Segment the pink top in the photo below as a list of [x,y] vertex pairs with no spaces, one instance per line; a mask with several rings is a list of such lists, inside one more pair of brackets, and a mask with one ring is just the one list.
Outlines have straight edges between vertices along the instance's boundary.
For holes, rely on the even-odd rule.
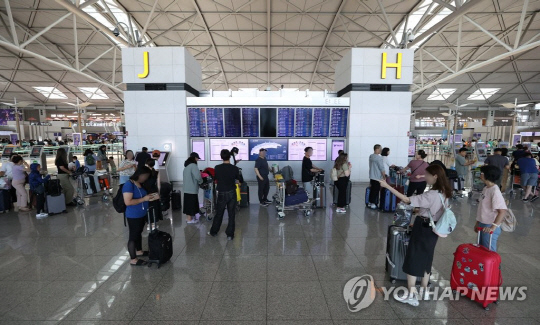
[[[429,217],[429,212],[431,212],[431,215],[434,221],[438,221],[442,215],[444,211],[441,199],[441,195],[438,191],[430,190],[422,194],[410,197],[411,205],[420,209],[418,216]],[[448,205],[448,200],[443,196],[446,205]]]
[[482,223],[487,224],[492,224],[495,220],[498,214],[498,209],[507,210],[507,207],[503,196],[498,186],[494,185],[490,187],[484,187],[477,210],[477,216],[476,220]]
[[426,169],[429,165],[428,163],[423,160],[411,160],[407,166],[411,171],[411,175],[409,179],[410,182],[424,182],[426,177],[422,177],[418,179],[415,177],[418,175],[425,175],[426,171]]

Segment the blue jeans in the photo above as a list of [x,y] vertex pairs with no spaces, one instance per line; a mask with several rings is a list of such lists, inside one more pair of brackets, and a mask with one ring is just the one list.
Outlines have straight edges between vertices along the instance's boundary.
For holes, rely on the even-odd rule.
[[119,178],[119,183],[120,185],[125,183],[129,181],[130,176],[124,175],[120,175]]
[[[492,237],[492,241],[490,250],[496,252],[497,250],[497,242],[498,238],[501,233],[501,228],[499,227],[493,232]],[[480,236],[480,244],[485,247],[489,249],[489,237],[490,237],[489,233],[486,233],[482,232]],[[479,227],[485,228],[486,227],[491,227],[491,224],[486,224],[479,222]]]

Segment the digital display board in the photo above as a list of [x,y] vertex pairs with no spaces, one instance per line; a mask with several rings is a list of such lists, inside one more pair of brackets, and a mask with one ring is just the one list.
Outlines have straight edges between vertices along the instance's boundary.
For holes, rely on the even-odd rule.
[[192,151],[190,152],[194,152],[198,154],[200,158],[200,160],[206,160],[205,157],[205,140],[196,140],[192,139]]
[[408,153],[408,157],[415,157],[416,153],[416,139],[414,138],[410,138],[409,140]]
[[208,137],[224,137],[223,114],[223,108],[207,108],[206,111]]
[[268,108],[269,107],[260,108],[260,137],[276,137],[277,133],[276,129],[277,121],[276,112],[276,108],[272,107]]
[[259,108],[251,107],[243,107],[242,110],[242,121],[243,137],[259,137]]
[[330,137],[345,137],[347,128],[348,116],[348,108],[332,108],[331,126]]
[[188,109],[188,113],[190,132],[190,137],[206,137],[206,129],[205,108],[198,108],[190,107]]
[[288,139],[288,160],[293,161],[299,161],[303,160],[304,154],[304,149],[307,147],[313,147],[313,155],[310,160],[317,161],[327,161],[327,139]]
[[3,151],[2,156],[7,157],[8,157],[13,153],[14,149],[14,147],[4,147]]
[[345,141],[343,140],[332,140],[332,161],[334,161],[338,158],[339,154],[338,152],[341,150],[345,150]]
[[224,111],[225,133],[225,137],[242,137],[241,120],[241,108],[225,108]]
[[240,150],[237,156],[237,160],[240,159],[247,161],[249,158],[249,146],[248,139],[210,139],[210,161],[222,161],[220,154],[222,149],[230,150],[234,147],[236,147]]
[[294,137],[294,120],[295,108],[278,108],[278,124],[277,137]]
[[288,139],[249,139],[249,160],[254,161],[258,158],[259,154],[259,150],[262,148],[267,149],[267,154],[266,159],[269,161],[288,161]]
[[42,148],[44,147],[40,146],[33,146],[30,155],[30,157],[39,157],[41,156]]
[[313,114],[313,137],[329,137],[330,119],[331,110],[328,108],[315,108]]
[[[160,153],[160,157],[157,160],[157,166],[165,166],[167,160],[170,152],[161,151]],[[142,152],[136,152],[135,154],[135,158],[138,157],[136,156]]]
[[295,134],[296,137],[311,137],[312,129],[312,108],[302,108],[298,107],[300,108],[296,108]]

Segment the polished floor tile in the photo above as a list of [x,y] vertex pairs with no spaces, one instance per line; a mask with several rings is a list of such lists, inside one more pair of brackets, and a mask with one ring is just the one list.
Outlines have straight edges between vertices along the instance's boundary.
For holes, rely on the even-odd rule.
[[[386,302],[383,298],[384,290],[406,285],[402,280],[392,285],[385,271],[387,231],[393,220],[392,214],[366,209],[364,203],[364,186],[353,186],[353,200],[346,214],[336,214],[330,205],[324,209],[316,209],[308,219],[296,211],[287,211],[284,219],[278,219],[275,205],[264,208],[254,203],[237,213],[235,239],[229,242],[224,232],[229,220],[226,215],[218,237],[210,237],[206,234],[212,224],[202,219],[199,224],[187,225],[179,211],[172,211],[159,227],[173,236],[173,258],[160,267],[130,267],[126,246],[128,230],[110,204],[93,198],[84,206],[69,209],[67,214],[59,214],[39,221],[30,213],[9,213],[0,215],[0,324],[88,324],[263,325],[284,325],[415,324],[540,324],[540,235],[540,202],[524,203],[519,200],[511,200],[511,207],[519,221],[515,232],[502,234],[497,245],[502,261],[503,287],[528,287],[524,301],[503,301],[486,311],[477,303],[465,298],[458,300],[422,301],[418,307],[402,304],[391,298]],[[450,237],[438,239],[431,278],[432,286],[441,290],[449,286],[449,277],[455,249],[461,243],[473,243],[477,240],[473,228],[477,207],[473,201],[464,198],[452,202],[452,208],[458,218],[458,227]],[[376,290],[375,300],[370,306],[358,312],[350,312],[343,295],[344,286],[351,278],[371,274]],[[251,186],[251,197],[256,197],[257,186]],[[143,247],[147,246],[147,230],[143,234]]]

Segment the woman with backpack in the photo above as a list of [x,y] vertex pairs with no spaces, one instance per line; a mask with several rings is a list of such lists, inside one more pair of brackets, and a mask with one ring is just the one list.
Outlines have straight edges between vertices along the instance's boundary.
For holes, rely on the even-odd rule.
[[381,187],[386,188],[392,192],[396,197],[406,204],[409,204],[419,209],[413,223],[411,219],[412,229],[408,246],[403,266],[403,272],[407,273],[408,293],[403,296],[393,296],[397,301],[415,306],[419,306],[418,294],[416,287],[416,282],[418,277],[422,277],[421,286],[421,291],[426,297],[435,249],[439,236],[433,230],[431,223],[431,219],[436,223],[440,219],[448,205],[448,201],[452,196],[453,190],[446,176],[445,170],[441,167],[437,165],[430,165],[425,170],[425,181],[431,186],[430,190],[422,194],[410,197],[404,195],[391,186],[384,180],[380,180]]
[[345,207],[347,202],[346,198],[346,194],[349,181],[349,177],[351,172],[351,167],[348,161],[348,153],[342,153],[336,160],[332,173],[335,183],[338,189],[338,199],[337,204],[336,213],[346,213]]
[[91,149],[87,149],[84,153],[84,163],[88,170],[87,174],[94,174],[97,168],[96,163],[98,159]]
[[416,155],[415,159],[411,160],[407,166],[400,171],[400,173],[404,173],[408,170],[411,170],[411,174],[409,178],[409,184],[407,192],[407,196],[411,196],[415,194],[419,195],[424,193],[427,185],[425,175],[426,168],[430,165],[424,160],[427,156],[424,150],[419,150]]

